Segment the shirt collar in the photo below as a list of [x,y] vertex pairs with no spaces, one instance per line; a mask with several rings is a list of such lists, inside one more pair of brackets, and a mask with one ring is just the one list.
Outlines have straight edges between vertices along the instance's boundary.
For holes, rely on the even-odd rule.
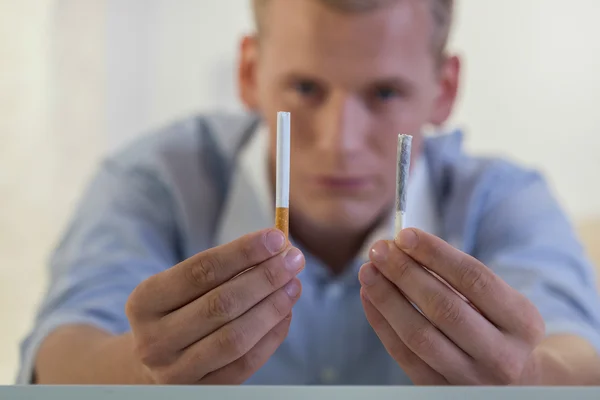
[[216,244],[221,245],[233,241],[246,234],[271,227],[274,223],[274,212],[270,186],[268,182],[269,171],[268,152],[268,141],[267,130],[261,125],[251,136],[248,141],[242,148],[237,158],[223,212],[223,216],[216,233]]

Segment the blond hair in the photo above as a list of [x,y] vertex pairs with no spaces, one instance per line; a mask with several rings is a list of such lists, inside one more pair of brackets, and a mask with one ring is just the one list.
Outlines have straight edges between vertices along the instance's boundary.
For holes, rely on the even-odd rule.
[[[445,52],[448,42],[451,30],[454,11],[454,0],[422,0],[429,2],[433,20],[435,27],[432,37],[432,48],[435,55],[440,56]],[[333,9],[345,12],[363,12],[373,10],[390,4],[399,0],[317,0],[321,3]],[[252,0],[252,8],[256,26],[259,32],[262,30],[262,17],[263,11],[267,4],[271,0]]]

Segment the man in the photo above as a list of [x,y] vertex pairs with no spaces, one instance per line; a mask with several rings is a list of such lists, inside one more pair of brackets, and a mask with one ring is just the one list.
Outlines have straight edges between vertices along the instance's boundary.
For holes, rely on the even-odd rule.
[[[30,337],[24,342],[19,382],[55,383],[170,384],[526,384],[600,384],[600,309],[591,268],[570,225],[540,176],[503,161],[470,157],[462,152],[460,133],[424,137],[421,133],[427,125],[441,127],[450,115],[459,85],[459,59],[445,52],[453,4],[452,0],[255,0],[257,34],[242,40],[239,67],[240,96],[252,116],[202,116],[176,124],[108,159],[94,179],[52,261],[51,286]],[[290,111],[292,116],[291,243],[272,227],[276,111]],[[408,216],[410,227],[392,239],[391,228],[395,183],[396,134],[414,133]]]

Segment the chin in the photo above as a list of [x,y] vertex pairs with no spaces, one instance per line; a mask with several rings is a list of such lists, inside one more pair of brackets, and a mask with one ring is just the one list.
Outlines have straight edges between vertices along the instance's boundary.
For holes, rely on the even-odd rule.
[[302,215],[310,221],[310,224],[320,230],[342,230],[350,232],[359,232],[370,228],[373,223],[380,214],[380,207],[374,207],[368,203],[351,201],[346,202],[342,201],[328,201],[307,201],[307,204],[299,210]]

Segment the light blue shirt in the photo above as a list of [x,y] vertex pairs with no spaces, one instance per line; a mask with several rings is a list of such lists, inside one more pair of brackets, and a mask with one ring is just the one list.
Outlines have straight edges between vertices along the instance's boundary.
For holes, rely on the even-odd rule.
[[[129,294],[144,279],[214,245],[272,225],[263,190],[244,177],[243,155],[252,144],[259,121],[249,116],[209,115],[185,120],[144,138],[104,162],[88,187],[71,222],[50,262],[50,285],[31,332],[22,344],[18,383],[30,383],[38,347],[51,331],[62,325],[87,323],[116,334],[126,333],[130,328],[124,309]],[[539,174],[501,160],[471,157],[462,151],[462,133],[457,132],[426,139],[423,156],[425,184],[420,190],[411,182],[412,197],[430,201],[431,209],[413,224],[430,229],[457,248],[476,257],[512,286],[527,296],[538,308],[545,320],[548,334],[575,334],[587,339],[600,351],[600,306],[593,269],[567,218]],[[365,318],[359,295],[358,269],[366,261],[363,251],[341,276],[332,276],[317,258],[304,251],[307,263],[302,273],[303,293],[296,306],[288,337],[272,357],[247,383],[252,384],[368,384],[391,385],[411,383],[395,361],[389,356]]]

